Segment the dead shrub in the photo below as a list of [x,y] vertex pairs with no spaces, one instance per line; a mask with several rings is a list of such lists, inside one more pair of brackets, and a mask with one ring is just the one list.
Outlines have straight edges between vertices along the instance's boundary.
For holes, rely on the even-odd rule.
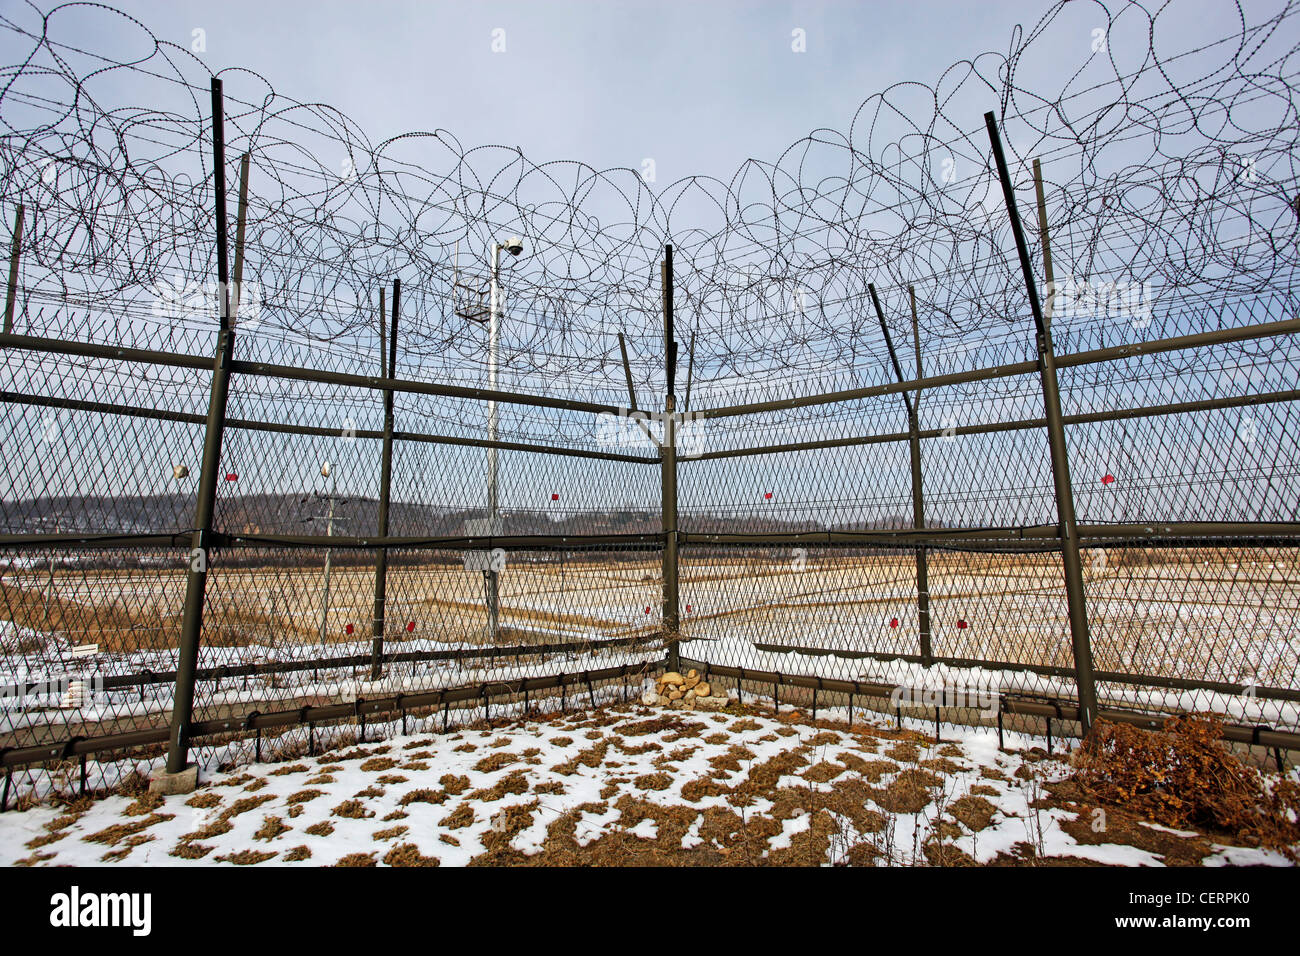
[[1159,732],[1099,720],[1076,753],[1073,781],[1085,792],[1104,803],[1117,804],[1150,817],[1155,822],[1178,829],[1198,828],[1230,834],[1247,844],[1276,849],[1295,861],[1300,858],[1294,845],[1300,841],[1300,783],[1280,778],[1267,785],[1263,773],[1239,760],[1221,744],[1223,722],[1214,714],[1187,714],[1169,718]]

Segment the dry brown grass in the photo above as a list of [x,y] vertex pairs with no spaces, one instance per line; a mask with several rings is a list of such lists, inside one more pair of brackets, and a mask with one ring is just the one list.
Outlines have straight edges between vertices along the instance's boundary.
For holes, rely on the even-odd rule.
[[103,854],[100,858],[100,862],[107,863],[114,863],[123,860],[137,847],[157,839],[151,834],[138,834],[128,838],[120,848]]
[[667,790],[673,784],[673,777],[666,773],[660,772],[659,773],[647,774],[636,777],[633,784],[636,789],[658,791]]
[[269,815],[264,817],[263,825],[254,833],[253,839],[258,840],[270,841],[293,829],[285,824],[281,818]]
[[439,821],[439,825],[451,829],[461,829],[472,825],[476,819],[474,810],[467,801],[461,804],[450,814]]
[[355,819],[361,819],[373,817],[375,813],[367,808],[360,800],[353,799],[345,801],[332,809],[331,814],[339,817]]
[[395,846],[386,853],[382,862],[389,866],[396,867],[436,867],[440,865],[438,858],[423,856],[416,844],[407,843]]
[[470,793],[469,799],[487,802],[494,802],[502,799],[508,795],[519,795],[527,792],[529,788],[526,770],[520,769],[507,774],[490,787],[481,788]]
[[445,802],[448,796],[446,790],[437,790],[429,788],[420,788],[410,791],[403,795],[398,804],[404,807],[419,802],[439,805]]
[[982,830],[988,826],[996,812],[996,807],[989,801],[978,795],[967,794],[952,802],[948,808],[948,812],[971,831],[976,832]]
[[452,775],[448,774],[441,777],[438,782],[449,795],[455,796],[466,792],[470,788],[471,784],[470,780],[467,776],[459,775]]
[[170,851],[170,855],[181,859],[194,860],[203,858],[214,850],[213,846],[205,845],[184,839]]
[[301,764],[290,764],[292,765],[283,766],[268,772],[274,776],[288,775],[296,773],[305,773],[309,771],[308,766]]
[[175,818],[174,814],[151,814],[143,819],[130,823],[115,824],[97,832],[82,837],[82,841],[112,846],[150,827]]
[[489,773],[499,770],[512,763],[518,762],[520,758],[514,754],[507,752],[497,752],[477,762],[473,768],[476,772]]
[[219,861],[240,865],[254,865],[265,862],[278,856],[278,851],[257,851],[245,849],[225,855],[220,855],[213,858]]

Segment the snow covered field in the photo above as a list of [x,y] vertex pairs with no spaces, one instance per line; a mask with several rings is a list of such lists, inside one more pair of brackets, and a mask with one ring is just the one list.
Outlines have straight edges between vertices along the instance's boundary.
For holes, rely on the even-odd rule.
[[0,814],[0,865],[276,865],[654,864],[929,865],[1055,863],[1159,866],[1168,863],[1286,865],[1281,854],[1213,842],[1202,835],[1142,823],[1115,809],[1099,831],[1094,810],[1051,793],[1067,769],[1028,738],[1008,734],[1008,752],[999,751],[995,733],[946,727],[941,742],[914,730],[808,721],[804,715],[743,710],[704,714],[620,704],[538,720],[516,720],[444,734],[404,736],[279,763],[258,763],[204,776],[196,794],[170,797],[118,796]]

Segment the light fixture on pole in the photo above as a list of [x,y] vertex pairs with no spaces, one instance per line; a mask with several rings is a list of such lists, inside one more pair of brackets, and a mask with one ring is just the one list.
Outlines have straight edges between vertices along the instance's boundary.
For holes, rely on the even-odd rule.
[[[499,343],[499,328],[502,311],[499,279],[500,265],[500,253],[502,249],[517,257],[523,252],[523,242],[519,236],[512,236],[503,243],[494,241],[490,248],[489,370],[488,390],[496,391],[498,383]],[[498,450],[493,443],[488,446],[487,478],[488,488],[488,522],[490,533],[499,534]],[[495,643],[499,635],[499,572],[489,564],[484,571],[490,638]],[[498,407],[495,399],[490,399],[488,406],[488,441],[494,443],[498,441]]]

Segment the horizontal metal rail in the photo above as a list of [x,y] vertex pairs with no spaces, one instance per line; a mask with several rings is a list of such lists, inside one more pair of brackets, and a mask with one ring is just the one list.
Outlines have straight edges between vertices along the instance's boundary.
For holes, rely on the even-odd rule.
[[[800,675],[789,675],[763,670],[725,666],[684,659],[681,666],[694,666],[701,670],[712,685],[717,677],[728,677],[738,680],[889,700],[898,691],[921,691],[939,696],[938,706],[969,707],[969,701],[940,688],[915,688],[869,681],[855,681]],[[998,712],[1078,722],[1078,703],[1065,699],[1034,699],[1001,694]],[[1260,726],[1256,727],[1234,724],[1224,724],[1223,738],[1236,742],[1294,751],[1300,749],[1300,733]],[[1154,730],[1160,729],[1171,714],[1163,715],[1101,707],[1097,714],[1098,719]]]
[[497,549],[518,551],[537,550],[566,550],[607,547],[618,548],[646,548],[662,544],[664,537],[662,532],[637,534],[553,535],[510,535],[483,537],[449,536],[443,537],[401,536],[374,537],[279,535],[218,535],[222,546],[267,548],[350,549],[372,549],[376,548],[463,551],[489,551]]
[[[575,411],[596,414],[631,414],[627,407],[466,386],[456,386],[379,376],[369,376],[241,360],[235,360],[230,365],[232,373],[382,391],[392,391]],[[13,349],[53,354],[71,355],[153,365],[211,371],[215,363],[211,357],[191,355],[10,333],[0,333],[0,349]]]
[[[985,550],[1051,550],[1060,546],[1059,528],[1055,524],[1008,528],[943,528],[854,531],[821,531],[758,533],[724,533],[678,532],[682,545],[689,547],[769,547],[798,546],[867,547],[909,549],[921,547]],[[1078,524],[1079,537],[1090,547],[1124,547],[1133,545],[1175,543],[1179,546],[1295,545],[1300,542],[1300,523],[1196,522],[1168,523]]]
[[[394,430],[393,440],[487,448],[634,463],[658,464],[659,455],[634,455],[510,441],[479,439]],[[0,403],[20,404],[187,424],[204,425],[207,419],[204,415],[128,406],[120,404],[35,395],[9,391],[0,391]],[[227,418],[225,428],[239,430],[321,437],[340,437],[341,429],[318,426],[281,424],[250,419]],[[383,430],[355,429],[348,437],[383,440]]]
[[[619,406],[495,390],[300,368],[275,364],[236,360],[232,365],[233,373],[377,390],[386,390],[604,414],[630,414],[636,411]],[[719,418],[850,401],[891,394],[1035,373],[1039,362],[1032,360],[985,368],[815,395],[699,410],[696,417]],[[1057,368],[1075,367],[1231,342],[1239,342],[1300,332],[1300,318],[1295,318],[1066,354],[1056,357]],[[0,333],[0,347],[194,369],[211,369],[214,361],[209,357],[171,353],[11,333]]]
[[[345,550],[382,548],[416,550],[476,551],[500,549],[517,551],[544,550],[577,550],[589,548],[643,548],[662,543],[663,533],[584,535],[522,535],[491,537],[448,536],[444,537],[411,536],[363,537],[335,535],[235,535],[217,532],[213,534],[214,549],[259,549],[280,548]],[[191,531],[132,534],[52,533],[0,535],[0,549],[97,550],[156,547],[177,547],[189,552]]]
[[[1062,416],[1063,425],[1076,425],[1118,420],[1131,420],[1280,403],[1300,400],[1300,388],[1252,395],[1145,406],[1067,415]],[[906,442],[910,440],[910,432],[894,432],[865,436],[728,449],[678,457],[682,461],[699,461],[877,444]],[[1012,431],[1043,429],[1046,425],[1045,417],[1002,422],[917,430],[917,437],[921,439],[946,438],[950,436],[998,433]]]
[[[418,663],[444,661],[488,661],[497,659],[595,652],[608,649],[652,646],[663,640],[663,633],[657,630],[651,633],[619,638],[605,638],[557,643],[492,646],[469,650],[435,650],[387,652],[380,656],[381,663]],[[370,666],[374,660],[371,651],[352,655],[282,661],[268,661],[200,668],[196,672],[197,681],[218,681],[254,676],[267,676],[309,671],[325,671]],[[104,690],[120,690],[175,682],[176,671],[142,671],[131,674],[101,676],[96,679],[96,688]],[[41,681],[23,681],[10,685],[0,685],[12,695],[25,695],[46,685]]]
[[[1025,671],[1043,676],[1074,680],[1074,669],[1056,666],[933,655],[928,659],[916,654],[870,652],[753,642],[754,649],[769,653],[790,653],[811,657],[832,656],[856,660],[864,659],[885,663],[897,661],[922,664],[937,663],[956,668],[1004,671]],[[1256,697],[1300,703],[1300,690],[1197,679],[1150,676],[1114,671],[1094,670],[1095,681],[1176,690],[1200,690],[1233,695],[1251,693]]]
[[[415,693],[403,693],[328,705],[316,705],[278,712],[252,713],[243,718],[199,721],[191,725],[190,736],[194,738],[319,723],[358,717],[440,707],[446,705],[518,695],[527,692],[572,686],[582,688],[606,681],[652,672],[660,666],[655,663],[627,664],[602,669],[529,678],[502,680]],[[0,767],[9,768],[111,751],[135,749],[167,743],[170,731],[166,727],[105,736],[77,738],[39,746],[6,749],[0,753]]]
[[[974,370],[925,377],[905,382],[895,382],[816,395],[704,409],[694,414],[707,419],[739,416],[787,409],[839,403],[886,395],[1035,373],[1039,371],[1039,361],[1033,360]],[[1056,356],[1057,368],[1074,367],[1231,342],[1244,341],[1300,332],[1300,318],[1243,327],[1210,331],[1146,342],[1104,348]]]
[[[755,533],[677,532],[682,546],[694,548],[811,546],[910,549],[921,547],[981,551],[1050,551],[1060,546],[1059,528],[1053,524],[1017,527],[950,528],[816,531]],[[215,533],[213,538],[216,548],[245,549],[365,550],[369,549],[471,551],[543,551],[597,549],[647,549],[664,544],[664,532],[631,534],[519,535],[487,537],[427,536],[258,535]],[[1092,548],[1122,548],[1136,545],[1192,547],[1285,546],[1300,544],[1300,522],[1155,522],[1078,525],[1080,537]],[[189,531],[146,534],[45,533],[0,535],[0,549],[73,551],[171,547],[189,549]]]
[[[604,669],[530,678],[487,682],[483,684],[409,694],[402,694],[267,713],[251,713],[244,718],[203,721],[192,724],[192,736],[200,737],[320,723],[335,720],[429,708],[569,686],[580,687],[637,674],[649,674],[662,669],[662,662],[643,664],[627,664]],[[99,737],[77,738],[45,745],[0,751],[0,767],[11,768],[99,753],[161,745],[169,740],[167,727]],[[710,681],[722,677],[888,700],[901,685],[795,675],[719,665],[684,659],[681,666],[698,666]],[[1001,694],[998,712],[1069,721],[1078,720],[1078,705],[1066,699],[1036,699]],[[1300,734],[1262,726],[1252,727],[1232,724],[1224,727],[1224,737],[1235,742],[1300,751]],[[1098,713],[1099,718],[1149,729],[1159,729],[1168,716],[1103,708]],[[965,700],[948,703],[948,691],[936,688],[940,706],[959,706],[969,703]]]

